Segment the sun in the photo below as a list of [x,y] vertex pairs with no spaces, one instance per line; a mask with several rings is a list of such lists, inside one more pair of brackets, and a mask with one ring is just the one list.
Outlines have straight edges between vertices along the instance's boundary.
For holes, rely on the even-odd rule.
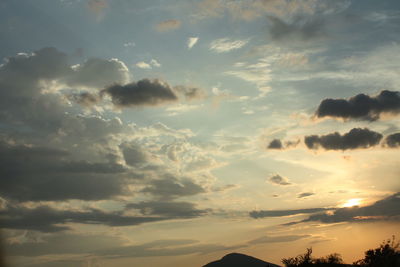
[[350,199],[345,202],[342,206],[343,207],[350,207],[359,206],[361,204],[361,200],[363,199],[359,198],[352,198],[354,199]]

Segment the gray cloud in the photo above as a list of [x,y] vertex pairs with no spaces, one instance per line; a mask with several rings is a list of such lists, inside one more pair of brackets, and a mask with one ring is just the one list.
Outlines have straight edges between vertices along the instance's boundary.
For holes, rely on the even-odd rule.
[[309,192],[306,192],[298,194],[297,198],[304,198],[310,196],[315,195],[315,193]]
[[395,148],[400,147],[400,133],[393,133],[395,134],[388,135],[385,139],[384,144],[389,147],[391,148]]
[[363,129],[359,128],[354,128],[350,131],[342,135],[337,132],[331,134],[319,136],[317,135],[306,136],[304,141],[306,145],[309,149],[317,149],[320,147],[327,150],[342,150],[362,148],[367,148],[378,145],[382,138],[381,134],[370,130],[366,128]]
[[247,243],[252,244],[273,243],[293,242],[294,241],[306,238],[313,237],[310,235],[288,235],[284,236],[265,236],[252,240],[251,240]]
[[126,171],[121,165],[113,163],[93,163],[85,161],[72,161],[68,159],[69,153],[63,150],[41,147],[18,145],[11,145],[4,143],[0,143],[0,190],[1,196],[12,199],[22,201],[57,200],[77,199],[92,200],[107,199],[124,193],[125,181],[118,175]]
[[152,106],[164,104],[173,102],[178,101],[178,97],[172,88],[167,84],[154,79],[153,81],[146,79],[144,79],[137,82],[133,82],[125,85],[114,85],[105,89],[106,90],[101,91],[110,95],[112,99],[113,104],[119,107],[146,106]]
[[186,178],[178,179],[170,175],[165,175],[164,179],[159,179],[150,181],[148,185],[141,192],[149,193],[159,198],[164,199],[170,199],[187,196],[190,196],[205,192],[204,188],[199,185],[195,183],[191,180]]
[[189,218],[198,217],[207,213],[207,210],[201,210],[195,208],[195,204],[188,202],[179,202],[171,201],[173,202],[161,201],[150,201],[148,202],[131,203],[126,205],[126,209],[138,209],[142,214],[147,216],[154,215],[158,215],[170,217],[185,218]]
[[174,90],[180,94],[188,101],[197,100],[206,98],[207,96],[206,92],[202,89],[194,87],[176,86],[175,85]]
[[352,119],[375,120],[379,119],[381,113],[400,114],[400,91],[392,91],[384,90],[377,95],[372,97],[364,94],[359,94],[347,100],[345,99],[326,99],[321,102],[316,112],[316,117],[333,117],[345,119]]
[[277,139],[273,139],[275,140],[272,140],[269,144],[267,148],[270,149],[283,149],[283,145],[281,141],[282,140]]
[[355,221],[378,220],[400,220],[400,191],[384,199],[378,201],[371,205],[362,207],[354,206],[356,207],[342,208],[337,209],[332,213],[324,213],[312,215],[307,219],[302,222],[315,221],[319,221],[325,223],[350,222]]
[[310,16],[299,16],[289,23],[277,17],[272,16],[268,16],[268,21],[270,22],[269,33],[274,40],[280,41],[295,40],[293,39],[304,41],[320,38],[325,35],[324,26],[325,24],[323,19]]
[[145,151],[137,144],[133,143],[124,143],[120,145],[121,151],[122,149],[123,154],[126,164],[127,164],[131,166],[140,166],[148,162],[150,158],[150,154]]
[[83,92],[81,93],[68,95],[69,99],[83,106],[90,107],[100,102],[101,101],[101,97],[100,95],[87,92]]
[[306,209],[286,210],[269,210],[253,211],[249,213],[250,217],[254,218],[275,217],[279,217],[304,214],[310,213],[314,213],[324,211],[327,209],[323,208],[312,208],[310,209]]
[[30,209],[22,206],[11,205],[0,211],[0,224],[1,228],[10,229],[22,229],[35,230],[45,232],[57,232],[71,229],[65,224],[70,223],[93,224],[101,224],[111,226],[127,226],[158,221],[166,220],[171,218],[164,216],[130,216],[124,215],[121,211],[107,212],[97,209],[92,209],[80,211],[62,210],[57,210],[48,206],[38,206],[40,207]]
[[283,185],[283,186],[287,185],[291,185],[291,184],[287,178],[285,177],[283,177],[278,174],[272,176],[267,180],[270,182],[277,185]]

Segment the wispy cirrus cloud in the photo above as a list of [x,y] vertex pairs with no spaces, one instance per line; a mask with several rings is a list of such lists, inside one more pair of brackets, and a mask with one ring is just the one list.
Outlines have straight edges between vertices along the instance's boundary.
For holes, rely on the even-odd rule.
[[250,40],[232,40],[228,38],[222,38],[214,40],[210,43],[209,48],[212,51],[218,53],[224,53],[239,49],[246,45],[249,41]]
[[166,20],[161,22],[157,24],[156,25],[155,27],[158,32],[166,32],[175,30],[181,27],[181,23],[182,24],[180,20],[172,19],[168,20]]

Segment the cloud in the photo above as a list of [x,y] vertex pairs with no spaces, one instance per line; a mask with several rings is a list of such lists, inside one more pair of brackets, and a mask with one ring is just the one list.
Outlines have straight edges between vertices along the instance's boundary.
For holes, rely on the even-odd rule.
[[211,42],[209,48],[212,51],[219,53],[224,53],[239,49],[246,45],[248,42],[248,40],[231,40],[228,38],[220,38],[222,39],[217,39]]
[[370,130],[366,128],[354,128],[343,135],[342,135],[337,132],[331,134],[319,136],[317,135],[306,136],[304,141],[306,145],[309,149],[317,149],[321,147],[326,150],[344,150],[362,148],[367,148],[378,145],[381,140],[383,136],[379,133]]
[[136,63],[136,65],[138,68],[145,69],[150,69],[152,68],[151,65],[143,61]]
[[326,211],[326,209],[324,208],[311,208],[309,209],[286,210],[269,210],[253,211],[249,213],[250,217],[257,219],[257,218],[274,217],[278,217],[289,216],[305,214]]
[[169,85],[158,80],[152,80],[144,79],[138,81],[123,85],[116,84],[105,89],[101,92],[109,94],[111,97],[112,101],[115,106],[120,107],[145,106],[152,106],[165,104],[178,101],[178,97],[174,91]]
[[359,221],[382,220],[400,220],[400,191],[384,199],[378,201],[371,205],[360,207],[356,206],[347,208],[339,208],[332,212],[312,215],[307,219],[302,222],[315,221],[319,221],[325,223],[350,222]]
[[149,162],[150,158],[150,154],[145,151],[137,144],[133,142],[129,143],[124,143],[120,145],[126,164],[127,164],[131,166],[140,166]]
[[191,196],[206,192],[205,191],[204,188],[198,184],[187,178],[177,179],[171,175],[167,174],[161,179],[157,179],[150,181],[146,187],[142,191],[142,192],[151,194],[155,197],[162,199],[172,199],[187,196]]
[[82,93],[78,93],[69,95],[69,99],[83,106],[90,107],[94,106],[95,105],[101,101],[101,97],[100,95],[87,92],[80,92]]
[[195,208],[195,204],[188,202],[164,201],[149,201],[147,202],[131,203],[126,205],[126,209],[138,209],[143,215],[148,216],[156,215],[159,216],[165,216],[173,218],[189,218],[198,217],[204,215],[209,211],[205,210],[202,210]]
[[199,38],[200,37],[190,37],[189,39],[188,37],[187,44],[188,49],[194,48],[192,47],[198,42]]
[[63,150],[44,147],[20,145],[11,145],[4,143],[0,143],[0,174],[2,178],[0,181],[0,188],[1,196],[18,201],[39,201],[48,200],[59,201],[71,199],[92,200],[108,199],[125,193],[125,180],[119,175],[127,171],[122,166],[115,163],[102,162],[98,163],[94,163],[86,161],[74,161],[69,159],[69,153]]
[[136,66],[142,69],[152,69],[154,67],[161,67],[161,65],[157,60],[153,59],[148,63],[147,63],[143,61],[136,63]]
[[272,39],[279,41],[295,40],[299,40],[303,41],[312,40],[324,36],[325,32],[323,28],[324,24],[323,20],[314,18],[306,17],[299,17],[291,23],[288,23],[277,17],[272,16],[268,16],[268,20],[270,23],[269,32]]
[[109,60],[97,58],[91,58],[86,61],[82,64],[79,64],[72,66],[73,71],[69,77],[66,77],[66,83],[71,86],[82,86],[91,88],[102,89],[105,87],[115,83],[127,83],[130,78],[129,70],[127,66],[123,62],[119,60],[114,58]]
[[181,25],[181,21],[175,19],[171,19],[171,20],[162,21],[156,25],[156,30],[160,32],[166,32],[178,29]]
[[283,146],[281,140],[277,139],[273,139],[275,140],[272,140],[269,144],[267,148],[270,149],[283,149]]
[[400,147],[400,133],[393,133],[395,134],[388,135],[385,139],[384,144],[389,147],[391,148],[395,148]]
[[346,119],[378,120],[382,114],[386,113],[396,115],[400,113],[400,91],[393,91],[383,90],[377,95],[372,97],[364,94],[359,94],[347,100],[345,99],[326,99],[321,102],[317,110],[315,115],[320,118],[325,117],[332,117]]
[[306,192],[298,194],[297,198],[305,198],[310,196],[315,195],[315,193],[309,192]]
[[88,0],[88,2],[87,4],[90,11],[94,13],[94,14],[98,16],[102,14],[103,10],[108,7],[108,4],[106,0]]
[[181,95],[188,101],[204,99],[207,97],[207,94],[203,89],[194,87],[179,86],[175,86],[174,89],[177,93]]
[[55,209],[49,206],[41,206],[33,208],[29,208],[22,206],[9,205],[5,210],[0,210],[0,215],[1,219],[0,224],[1,228],[10,229],[23,229],[34,230],[44,232],[55,232],[64,231],[71,228],[65,224],[71,223],[92,224],[101,224],[111,226],[128,226],[171,219],[171,218],[164,216],[131,216],[125,215],[120,211],[107,212],[99,209],[73,210],[61,210]]
[[291,242],[306,238],[312,237],[312,235],[287,235],[283,236],[265,236],[255,239],[248,241],[249,244],[254,244],[273,243],[278,243]]
[[278,174],[272,176],[267,180],[271,183],[277,185],[283,185],[283,186],[287,185],[291,185],[291,184],[287,178],[285,177],[283,177]]

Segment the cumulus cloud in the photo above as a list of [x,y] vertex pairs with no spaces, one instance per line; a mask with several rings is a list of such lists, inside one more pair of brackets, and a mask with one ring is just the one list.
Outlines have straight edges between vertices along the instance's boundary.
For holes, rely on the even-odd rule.
[[114,58],[109,60],[97,58],[91,58],[86,61],[82,64],[72,66],[73,72],[69,77],[66,77],[66,83],[71,86],[83,86],[92,88],[101,89],[114,83],[125,83],[129,81],[130,76],[128,67],[123,62],[119,60]]
[[160,32],[166,32],[178,29],[181,25],[181,21],[175,19],[171,19],[171,20],[162,21],[156,25],[156,30]]
[[337,132],[331,134],[319,136],[317,135],[306,136],[304,141],[306,145],[309,149],[317,149],[321,147],[326,150],[344,150],[362,148],[367,148],[372,147],[378,145],[381,140],[383,136],[379,133],[370,130],[366,128],[354,128],[343,135]]
[[270,149],[283,149],[283,147],[282,143],[280,139],[275,139],[273,140],[269,143],[269,144],[267,148]]
[[124,143],[120,145],[126,164],[130,165],[131,166],[140,166],[149,162],[150,158],[150,155],[141,147],[137,144],[132,142],[130,143]]
[[385,139],[384,144],[385,145],[391,148],[395,148],[400,147],[400,133],[389,134]]
[[177,101],[178,97],[174,91],[169,85],[158,80],[152,80],[144,79],[137,82],[133,82],[125,85],[120,85],[116,84],[105,89],[101,92],[109,94],[112,100],[113,104],[119,107],[146,106],[152,106],[164,104]]
[[400,113],[400,91],[392,91],[384,90],[375,96],[371,96],[363,94],[359,94],[349,99],[326,99],[321,102],[317,110],[315,115],[320,118],[325,117],[332,117],[346,119],[378,120],[382,114],[386,113],[396,115]]
[[286,210],[269,210],[253,211],[249,213],[250,217],[257,219],[257,218],[274,217],[280,217],[297,215],[315,213],[325,211],[327,210],[324,208],[309,208],[311,209],[306,209]]
[[190,179],[186,178],[182,178],[180,179],[176,178],[171,175],[166,174],[162,179],[157,179],[150,181],[146,187],[142,191],[142,192],[151,194],[155,197],[162,199],[172,199],[187,196],[191,196],[206,192],[204,188]]
[[83,161],[73,161],[69,159],[69,153],[64,150],[42,147],[19,145],[11,145],[4,143],[0,143],[0,173],[2,177],[0,180],[0,191],[2,196],[11,199],[21,201],[33,201],[48,200],[59,201],[71,199],[93,200],[108,199],[124,193],[125,181],[119,175],[126,171],[120,164],[106,162],[94,163]]
[[287,141],[283,144],[281,140],[279,139],[274,139],[268,144],[267,149],[279,149],[277,150],[285,149],[293,147],[296,147],[300,142],[300,140],[294,141]]
[[189,39],[188,37],[187,44],[188,49],[194,48],[192,47],[198,42],[199,38],[200,37],[190,37]]
[[69,95],[69,99],[83,106],[90,107],[94,105],[95,105],[101,101],[101,96],[98,94],[96,94],[88,92],[80,92],[82,93],[77,93]]
[[232,40],[228,38],[220,38],[222,39],[217,39],[211,42],[209,48],[212,51],[219,53],[224,53],[239,49],[246,45],[248,42],[248,40]]
[[154,67],[161,67],[161,64],[155,59],[151,59],[149,63],[142,61],[141,61],[137,63],[136,64],[137,67],[143,69],[152,69]]
[[291,185],[291,184],[287,178],[285,177],[280,176],[282,175],[277,174],[275,175],[274,175],[269,178],[268,179],[269,182],[276,185],[283,185],[283,186],[287,185]]

